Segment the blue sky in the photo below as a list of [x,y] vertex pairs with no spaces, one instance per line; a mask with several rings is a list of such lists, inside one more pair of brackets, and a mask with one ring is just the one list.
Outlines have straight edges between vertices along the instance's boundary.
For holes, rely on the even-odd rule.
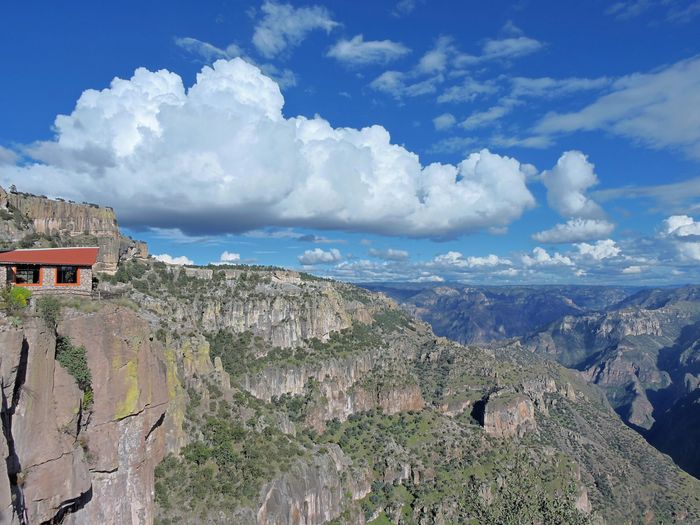
[[434,0],[389,0],[370,2],[93,2],[4,4],[0,9],[0,115],[0,184],[30,192],[114,206],[126,233],[149,242],[151,253],[171,262],[246,262],[287,266],[348,280],[456,280],[473,283],[697,283],[700,240],[700,0],[457,2]]

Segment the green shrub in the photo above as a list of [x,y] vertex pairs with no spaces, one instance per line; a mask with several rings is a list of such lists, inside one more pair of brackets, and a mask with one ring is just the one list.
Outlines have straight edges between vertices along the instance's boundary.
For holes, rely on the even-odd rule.
[[83,392],[83,402],[88,407],[93,401],[92,379],[91,372],[88,366],[86,355],[86,349],[82,346],[78,347],[73,345],[70,339],[67,337],[58,336],[56,343],[56,359],[65,370],[74,377],[79,387]]
[[3,289],[1,296],[2,302],[5,309],[9,314],[14,315],[18,313],[27,307],[31,295],[31,291],[22,287],[12,287]]
[[45,321],[46,325],[54,329],[57,327],[60,316],[61,304],[57,298],[53,297],[43,297],[37,301],[37,306],[40,317]]

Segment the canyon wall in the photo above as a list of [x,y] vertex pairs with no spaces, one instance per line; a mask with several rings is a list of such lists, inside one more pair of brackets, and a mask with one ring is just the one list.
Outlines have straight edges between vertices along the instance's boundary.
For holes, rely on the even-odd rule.
[[119,262],[135,257],[144,258],[148,256],[148,249],[145,243],[133,240],[121,234],[113,209],[90,204],[49,199],[45,197],[16,192],[8,192],[0,187],[0,207],[7,216],[0,226],[0,239],[6,242],[15,243],[21,241],[27,236],[42,235],[52,238],[59,246],[95,243],[101,249],[95,270],[114,274]]

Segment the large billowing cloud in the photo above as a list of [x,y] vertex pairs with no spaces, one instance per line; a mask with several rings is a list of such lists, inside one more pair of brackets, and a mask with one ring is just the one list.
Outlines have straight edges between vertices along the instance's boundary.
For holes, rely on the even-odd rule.
[[284,99],[276,83],[239,57],[203,67],[194,85],[186,90],[179,75],[163,70],[153,72],[140,68],[130,80],[114,79],[108,89],[84,91],[71,114],[56,117],[54,140],[33,144],[26,153],[35,160],[20,166],[0,166],[0,183],[15,183],[23,190],[45,193],[49,187],[56,196],[113,205],[125,226],[176,228],[190,234],[240,232],[267,226],[298,226],[438,238],[509,224],[535,203],[526,185],[526,169],[516,160],[483,150],[472,154],[457,165],[442,164],[421,165],[417,155],[391,142],[388,131],[379,125],[361,129],[333,128],[324,118],[283,117]]

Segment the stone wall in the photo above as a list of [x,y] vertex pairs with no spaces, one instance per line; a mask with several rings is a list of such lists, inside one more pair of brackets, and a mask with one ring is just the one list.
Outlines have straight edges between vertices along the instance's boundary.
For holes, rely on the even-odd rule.
[[[56,275],[57,267],[42,267],[41,276],[41,286],[34,286],[26,287],[33,292],[31,293],[36,295],[49,293],[54,294],[90,295],[92,291],[92,269],[88,267],[84,268],[78,268],[79,276],[79,284],[75,285],[61,285],[56,283]],[[0,283],[7,283],[7,266],[0,266]]]

